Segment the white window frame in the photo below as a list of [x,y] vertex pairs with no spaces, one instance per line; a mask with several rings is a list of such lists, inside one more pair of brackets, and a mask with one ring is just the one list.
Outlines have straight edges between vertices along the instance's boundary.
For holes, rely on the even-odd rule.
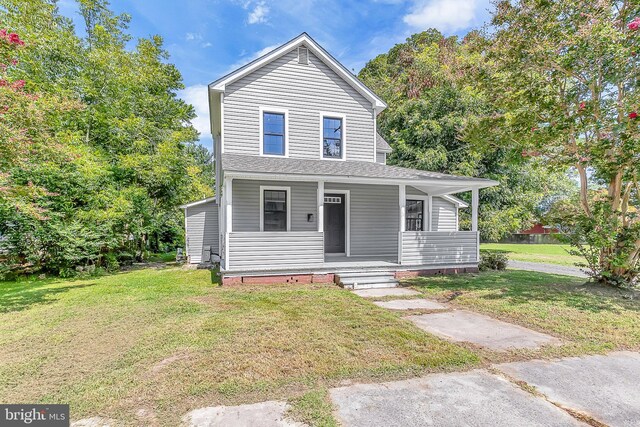
[[[289,158],[289,114],[288,109],[279,107],[259,106],[259,137],[260,145],[259,143],[260,156],[268,157],[285,158]],[[264,154],[264,113],[284,114],[284,151],[284,155]]]
[[[328,188],[324,187],[323,200],[326,194],[345,194],[345,253],[346,258],[351,256],[350,248],[351,250],[351,219],[350,212],[351,208],[350,195],[350,190],[340,190]],[[340,255],[340,253],[332,253],[328,256],[335,255]],[[323,230],[323,241],[324,239],[324,228]],[[323,244],[323,252],[324,250],[324,242]],[[326,251],[324,255],[327,255]],[[326,218],[324,221],[326,222]]]
[[[320,112],[319,117],[320,128],[319,143],[319,149],[320,159],[325,160],[343,161],[346,160],[347,144],[347,121],[346,114],[341,113],[327,112]],[[324,157],[323,153],[324,125],[324,118],[337,118],[342,120],[342,154],[341,158],[334,158]]]
[[[408,200],[418,200],[423,201],[423,230],[418,232],[424,232],[431,231],[430,222],[431,224],[431,217],[430,212],[431,212],[429,200],[430,199],[428,195],[422,195],[406,194],[405,199],[405,207]],[[405,217],[405,231],[406,229],[406,215]]]
[[[279,186],[264,186],[260,185],[260,231],[264,232],[264,190],[286,191],[286,215],[287,221],[286,232],[291,231],[291,187]],[[283,232],[281,231],[268,231],[271,232]]]

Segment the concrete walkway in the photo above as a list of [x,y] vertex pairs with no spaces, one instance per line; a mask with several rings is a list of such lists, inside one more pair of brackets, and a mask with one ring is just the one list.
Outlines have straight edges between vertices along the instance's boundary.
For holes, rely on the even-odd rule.
[[330,396],[335,408],[335,414],[340,424],[346,427],[364,427],[377,426],[396,427],[445,426],[521,426],[542,427],[579,426],[583,425],[568,414],[547,401],[536,397],[501,377],[482,370],[468,372],[431,375],[421,378],[378,384],[359,384],[330,390]]
[[433,374],[421,378],[377,384],[361,384],[331,389],[330,394],[338,420],[344,427],[392,426],[587,426],[586,419],[593,425],[608,425],[612,427],[640,426],[640,395],[636,381],[640,376],[640,353],[620,352],[603,356],[586,356],[547,361],[532,361],[494,365],[494,373],[484,370],[459,373]]
[[468,342],[497,351],[502,351],[525,348],[537,348],[543,345],[557,345],[562,343],[559,339],[521,326],[497,320],[487,316],[463,310],[454,310],[450,311],[411,316],[406,317],[420,328],[426,331],[445,339],[456,342]]
[[190,427],[216,427],[220,426],[231,427],[303,427],[307,425],[287,419],[286,414],[290,407],[286,402],[270,401],[236,406],[221,406],[201,408],[190,412],[183,417],[183,422]]
[[532,271],[553,274],[587,278],[588,277],[580,268],[576,267],[542,263],[528,262],[523,261],[509,260],[508,265],[509,268]]

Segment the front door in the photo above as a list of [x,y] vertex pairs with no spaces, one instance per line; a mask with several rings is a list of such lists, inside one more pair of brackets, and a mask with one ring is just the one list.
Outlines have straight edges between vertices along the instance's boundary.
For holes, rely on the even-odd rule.
[[345,194],[332,194],[326,193],[324,197],[324,241],[326,253],[345,253]]

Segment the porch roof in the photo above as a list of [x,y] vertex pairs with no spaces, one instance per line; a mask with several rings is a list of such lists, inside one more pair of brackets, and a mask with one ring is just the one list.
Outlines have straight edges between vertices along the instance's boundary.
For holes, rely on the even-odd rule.
[[244,177],[252,177],[267,179],[271,176],[306,178],[328,181],[362,181],[382,184],[401,183],[418,186],[453,186],[460,191],[467,188],[483,188],[498,185],[497,181],[481,178],[459,176],[393,166],[373,162],[359,161],[330,161],[317,159],[298,159],[254,156],[231,154],[222,154],[222,164],[225,174],[232,176]]

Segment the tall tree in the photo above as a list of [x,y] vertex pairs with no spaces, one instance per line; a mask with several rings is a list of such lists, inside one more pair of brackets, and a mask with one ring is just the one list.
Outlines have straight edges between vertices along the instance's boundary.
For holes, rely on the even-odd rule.
[[[640,189],[638,181],[640,169],[639,92],[640,4],[636,1],[603,0],[594,2],[520,0],[515,2],[503,1],[498,4],[492,21],[496,31],[487,49],[491,72],[484,79],[487,97],[501,109],[501,113],[485,117],[474,126],[478,142],[502,149],[508,148],[523,156],[536,157],[549,164],[559,168],[573,167],[578,172],[580,184],[579,205],[565,207],[562,222],[569,239],[584,256],[593,276],[603,282],[611,284],[632,283],[638,279],[640,256]],[[594,190],[589,187],[590,180],[598,185]]]
[[[381,114],[378,122],[381,132],[395,149],[388,159],[390,164],[440,172],[490,178],[501,182],[501,186],[482,190],[479,228],[484,239],[496,240],[511,232],[527,227],[536,216],[536,208],[545,197],[569,187],[563,171],[552,173],[545,169],[543,164],[533,159],[526,159],[514,164],[508,151],[503,149],[481,150],[463,138],[461,133],[469,118],[493,112],[493,108],[476,84],[477,76],[485,71],[482,50],[484,39],[474,31],[461,40],[456,37],[445,37],[436,30],[429,30],[412,36],[386,53],[369,62],[359,74],[362,79],[386,100],[390,107]],[[461,224],[468,227],[469,219],[465,215]]]
[[[195,145],[197,133],[190,124],[195,111],[176,96],[177,91],[183,87],[181,75],[168,59],[160,37],[138,40],[133,49],[127,30],[129,16],[112,14],[107,1],[81,0],[78,7],[86,25],[80,37],[69,20],[59,15],[55,1],[39,0],[0,0],[0,16],[11,32],[19,32],[25,44],[20,51],[20,63],[7,69],[7,80],[25,80],[25,88],[38,91],[41,101],[33,106],[33,112],[47,119],[48,138],[59,142],[56,155],[66,155],[69,159],[60,163],[60,168],[41,171],[48,163],[40,163],[39,170],[16,166],[11,173],[22,175],[22,182],[45,189],[36,209],[42,213],[40,221],[34,217],[26,224],[16,212],[15,203],[10,201],[3,207],[0,230],[13,261],[20,263],[28,259],[33,267],[70,274],[77,265],[115,265],[118,261],[132,257],[143,258],[147,252],[166,249],[180,243],[182,232],[181,212],[176,208],[181,203],[212,194],[211,181]],[[76,107],[73,111],[45,110],[45,100],[52,102],[65,98]],[[32,244],[7,244],[22,240]],[[14,179],[12,192],[18,187]]]

